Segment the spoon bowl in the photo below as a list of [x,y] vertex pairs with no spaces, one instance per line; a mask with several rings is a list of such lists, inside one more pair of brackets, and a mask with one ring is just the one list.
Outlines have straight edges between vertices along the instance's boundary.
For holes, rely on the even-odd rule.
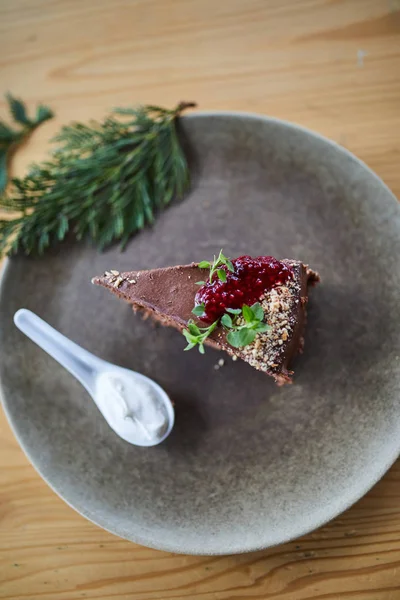
[[139,373],[118,366],[103,360],[89,352],[67,338],[31,311],[21,308],[14,314],[14,322],[17,328],[51,356],[73,375],[85,387],[107,422],[116,434],[129,443],[139,446],[155,446],[165,440],[171,432],[174,424],[174,409],[170,399],[162,387],[151,379]]

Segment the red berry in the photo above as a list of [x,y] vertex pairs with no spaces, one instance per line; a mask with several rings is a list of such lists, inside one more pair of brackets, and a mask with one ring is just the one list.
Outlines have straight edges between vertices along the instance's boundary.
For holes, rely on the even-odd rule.
[[195,305],[204,303],[205,307],[205,313],[202,320],[208,323],[212,323],[222,317],[227,308],[241,308],[244,304],[251,305],[258,301],[265,291],[270,289],[279,284],[283,283],[292,276],[291,268],[271,256],[262,256],[253,258],[247,255],[233,260],[234,272],[229,271],[226,267],[222,267],[226,273],[227,281],[222,283],[215,273],[212,283],[207,283],[200,288],[195,297]]

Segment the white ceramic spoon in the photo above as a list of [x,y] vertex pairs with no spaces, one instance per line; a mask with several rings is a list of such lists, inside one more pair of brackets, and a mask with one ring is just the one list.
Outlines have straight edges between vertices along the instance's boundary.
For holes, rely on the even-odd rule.
[[152,446],[161,443],[170,433],[174,424],[174,409],[166,392],[154,381],[143,375],[107,362],[88,352],[61,334],[32,312],[22,308],[14,316],[15,325],[27,336],[69,371],[87,390],[111,428],[122,438],[132,444],[140,446]]

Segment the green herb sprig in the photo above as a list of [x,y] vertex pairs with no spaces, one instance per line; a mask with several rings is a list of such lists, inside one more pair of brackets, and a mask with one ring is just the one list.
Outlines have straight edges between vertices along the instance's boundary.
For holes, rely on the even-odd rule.
[[[263,333],[268,331],[272,328],[268,324],[264,322],[264,312],[260,303],[256,303],[251,306],[245,305],[238,309],[234,309],[228,308],[226,313],[221,317],[220,322],[228,332],[226,338],[229,344],[236,348],[244,347],[250,344],[255,340],[257,333]],[[216,327],[220,321],[216,320],[209,328],[199,328],[193,321],[189,321],[188,326],[188,330],[184,330],[183,334],[189,343],[185,350],[189,350],[198,345],[201,353],[204,353],[204,342]],[[199,304],[191,312],[198,317],[203,317],[205,307],[204,304]]]
[[0,194],[2,194],[6,188],[8,183],[8,166],[11,156],[17,148],[40,124],[53,117],[53,112],[46,106],[42,105],[38,105],[36,111],[36,115],[32,118],[28,116],[26,107],[24,103],[10,94],[7,94],[6,98],[8,103],[8,107],[11,115],[14,121],[19,126],[18,130],[11,126],[0,120]]
[[203,303],[200,304],[195,306],[193,310],[192,309],[192,314],[193,314],[198,317],[202,317],[204,315],[205,309],[205,304]]
[[[221,317],[220,322],[228,332],[226,338],[229,344],[236,348],[244,347],[250,344],[255,340],[257,333],[263,333],[271,329],[269,325],[264,322],[264,312],[261,304],[257,302],[251,306],[245,304],[240,308],[237,309],[227,308],[225,314]],[[189,350],[199,344],[199,351],[204,354],[204,342],[218,324],[220,320],[215,321],[209,328],[200,328],[191,320],[188,324],[188,329],[183,331],[183,334],[189,343],[185,350]],[[225,265],[229,271],[234,272],[234,268],[232,262],[223,253],[221,248],[218,257],[214,256],[213,264],[207,261],[203,261],[199,263],[199,268],[210,269],[209,283],[212,283],[213,277],[216,271],[218,277],[222,282],[226,282],[226,271],[220,267]],[[205,311],[205,304],[202,303],[195,306],[191,312],[198,318],[203,318]],[[204,285],[206,281],[199,281],[197,285]]]
[[218,326],[218,321],[216,321],[211,325],[207,328],[199,328],[193,320],[189,320],[188,325],[188,329],[183,329],[183,334],[186,339],[188,343],[184,350],[187,351],[197,346],[201,354],[205,354],[204,342],[207,338],[214,330]]
[[132,235],[154,220],[156,212],[170,203],[174,197],[182,197],[189,184],[189,173],[185,156],[177,135],[176,120],[182,112],[195,104],[183,102],[171,110],[154,106],[114,110],[114,115],[101,122],[93,122],[88,125],[76,123],[63,128],[55,140],[59,144],[49,161],[32,167],[26,177],[13,179],[9,196],[0,198],[0,208],[21,213],[11,220],[0,220],[0,254],[12,254],[20,250],[27,254],[37,251],[41,254],[52,242],[63,240],[69,230],[76,239],[90,238],[100,250],[118,240],[124,246]]
[[264,317],[264,312],[260,303],[256,303],[251,306],[243,305],[241,309],[227,309],[228,312],[235,316],[232,318],[229,314],[225,313],[221,319],[221,323],[229,332],[226,337],[229,344],[234,347],[238,348],[246,346],[252,343],[258,333],[264,333],[272,328],[263,321]]
[[[226,266],[230,272],[234,272],[234,268],[232,262],[228,258],[224,256],[222,248],[217,258],[214,254],[213,264],[207,261],[203,261],[198,264],[199,268],[204,269],[210,269],[209,279],[209,283],[212,283],[213,277],[216,271],[219,279],[224,283],[227,279],[225,270],[220,267]],[[195,283],[198,285],[204,285],[206,281],[200,281]]]

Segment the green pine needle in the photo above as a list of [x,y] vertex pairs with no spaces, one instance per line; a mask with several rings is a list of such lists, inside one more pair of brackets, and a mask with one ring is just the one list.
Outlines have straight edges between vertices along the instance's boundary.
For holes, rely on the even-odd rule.
[[30,126],[31,122],[27,115],[26,108],[25,104],[21,100],[14,98],[11,94],[7,94],[6,97],[9,104],[10,111],[13,117],[14,121],[22,125],[26,125]]
[[19,127],[18,129],[14,129],[5,123],[0,121],[0,194],[4,193],[8,183],[7,168],[11,156],[18,146],[43,122],[53,117],[52,111],[47,107],[40,105],[37,108],[36,117],[32,119],[28,117],[26,106],[22,101],[7,93],[6,97],[12,118]]
[[[9,195],[0,199],[0,208],[19,212],[20,216],[9,221],[0,221],[0,254],[43,252],[50,244],[64,239],[69,230],[76,239],[90,238],[101,250],[117,240],[124,247],[132,235],[154,221],[157,211],[167,205],[175,197],[182,197],[189,184],[189,170],[176,132],[176,120],[185,108],[195,106],[191,103],[181,103],[173,110],[150,106],[128,109],[115,109],[114,115],[101,122],[93,122],[87,125],[77,123],[64,127],[55,139],[58,146],[49,161],[33,166],[24,179],[13,178]],[[14,103],[14,112],[20,119],[25,117]],[[45,115],[45,107],[39,107],[38,114]]]

